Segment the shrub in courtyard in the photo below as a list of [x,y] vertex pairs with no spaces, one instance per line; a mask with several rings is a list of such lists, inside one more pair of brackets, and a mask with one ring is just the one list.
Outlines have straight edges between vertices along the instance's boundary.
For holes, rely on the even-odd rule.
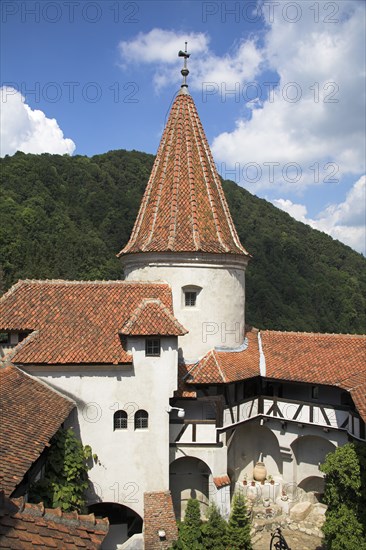
[[208,518],[207,523],[203,524],[202,529],[202,546],[204,549],[221,550],[226,550],[226,538],[227,524],[220,514],[219,510],[215,504],[211,504],[208,511]]
[[252,548],[250,534],[250,522],[248,516],[244,498],[242,494],[240,493],[234,496],[232,510],[229,520],[227,530],[227,550],[251,550]]

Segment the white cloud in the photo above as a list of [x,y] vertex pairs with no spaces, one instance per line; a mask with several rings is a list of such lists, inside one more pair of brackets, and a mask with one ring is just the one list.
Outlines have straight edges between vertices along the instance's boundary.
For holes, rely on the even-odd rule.
[[285,211],[297,220],[307,224],[314,228],[324,232],[362,253],[366,256],[366,176],[362,176],[353,186],[348,193],[344,202],[328,206],[324,211],[320,212],[316,219],[307,218],[307,209],[305,205],[301,204],[297,204],[287,199],[280,198],[272,201],[274,205]]
[[47,118],[43,112],[39,110],[33,110],[26,104],[23,96],[16,89],[2,87],[0,91],[1,110],[2,114],[1,118],[0,137],[0,156],[11,155],[18,151],[37,154],[46,152],[54,154],[72,154],[75,149],[75,143],[70,139],[64,137],[63,133],[55,119]]
[[[288,23],[278,10],[272,22],[268,24],[263,55],[269,67],[278,73],[281,81],[270,100],[266,100],[260,108],[254,108],[250,120],[238,117],[234,131],[222,133],[214,139],[212,148],[215,159],[232,167],[238,162],[243,166],[250,162],[257,162],[262,168],[264,162],[279,162],[282,168],[288,162],[297,162],[302,170],[302,178],[296,185],[297,190],[316,183],[324,183],[327,174],[323,166],[328,162],[334,162],[339,168],[338,178],[347,173],[359,176],[365,169],[364,105],[365,101],[364,75],[364,44],[365,34],[364,25],[365,3],[348,1],[332,3],[340,8],[337,14],[338,23],[326,23],[326,16],[330,4],[316,3],[311,11],[308,3],[296,4],[302,7],[302,18],[296,23]],[[270,181],[264,169],[262,178],[256,183],[243,183],[253,190],[278,187],[294,189],[294,184],[280,177]],[[314,162],[319,162],[323,171],[318,182],[310,168]],[[314,21],[314,9],[318,4],[320,11],[319,23]],[[299,93],[300,101],[290,102],[287,96],[293,97]]]
[[232,53],[221,57],[214,55],[209,47],[210,37],[205,33],[186,33],[156,28],[147,33],[139,33],[133,40],[120,41],[119,48],[122,68],[131,63],[148,64],[154,65],[154,73],[153,82],[157,91],[165,86],[179,83],[181,79],[179,69],[182,65],[182,60],[178,58],[178,51],[184,47],[184,41],[188,41],[188,52],[195,55],[194,68],[189,77],[189,84],[192,89],[201,90],[203,83],[211,82],[217,84],[225,83],[227,89],[231,89],[236,83],[248,79],[252,79],[258,71],[263,58],[253,39],[241,42],[234,48]]

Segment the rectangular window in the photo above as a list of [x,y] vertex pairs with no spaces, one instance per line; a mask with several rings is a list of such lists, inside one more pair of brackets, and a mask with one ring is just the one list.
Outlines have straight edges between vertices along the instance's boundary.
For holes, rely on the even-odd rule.
[[188,292],[189,291],[185,292],[185,306],[188,307],[194,307],[196,306],[196,302],[197,294],[198,293],[190,291]]
[[312,399],[318,399],[319,397],[319,387],[317,386],[312,386],[311,391],[311,395]]
[[156,339],[148,338],[145,342],[145,355],[148,356],[160,356],[160,339]]

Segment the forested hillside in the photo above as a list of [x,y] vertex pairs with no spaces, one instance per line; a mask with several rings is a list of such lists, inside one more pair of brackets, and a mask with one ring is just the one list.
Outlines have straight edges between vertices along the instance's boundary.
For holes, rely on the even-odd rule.
[[[115,255],[128,239],[153,162],[154,156],[134,151],[128,152],[121,150],[89,158],[80,156],[34,155],[19,153],[1,160],[0,231],[0,259],[2,266],[0,281],[3,291],[20,278],[114,279],[122,277],[120,267]],[[295,220],[269,203],[252,195],[231,181],[224,181],[224,188],[241,241],[253,257],[247,271],[247,322],[261,328],[306,331],[364,333],[366,326],[366,259],[341,243]]]

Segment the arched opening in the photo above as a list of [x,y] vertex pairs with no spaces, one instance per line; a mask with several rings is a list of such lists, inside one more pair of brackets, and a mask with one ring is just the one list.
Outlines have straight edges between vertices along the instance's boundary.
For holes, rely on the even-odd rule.
[[281,456],[279,443],[275,434],[268,428],[257,423],[246,423],[237,427],[228,452],[228,469],[231,473],[233,482],[242,482],[246,475],[250,480],[253,475],[253,470],[256,463],[261,456],[267,470],[267,475],[282,475],[283,471],[283,460]]
[[308,435],[299,437],[291,444],[291,446],[295,460],[294,461],[294,471],[293,473],[294,481],[299,485],[308,478],[321,478],[323,477],[319,469],[319,465],[324,462],[326,455],[336,449],[335,445],[323,437],[319,436]]
[[200,504],[202,515],[206,513],[209,502],[209,480],[211,471],[207,464],[201,460],[193,457],[181,457],[170,464],[170,486],[175,514],[178,520],[183,520],[187,503],[190,498],[196,498]]
[[108,533],[101,546],[102,550],[117,550],[118,545],[122,544],[132,536],[137,533],[142,533],[143,520],[136,512],[126,506],[116,503],[103,502],[90,505],[88,508],[89,513],[94,513],[95,516],[99,518],[109,517],[108,518],[110,524]]
[[307,492],[313,492],[317,499],[320,501],[322,496],[324,493],[324,478],[317,476],[311,476],[304,479],[300,482],[298,486]]

